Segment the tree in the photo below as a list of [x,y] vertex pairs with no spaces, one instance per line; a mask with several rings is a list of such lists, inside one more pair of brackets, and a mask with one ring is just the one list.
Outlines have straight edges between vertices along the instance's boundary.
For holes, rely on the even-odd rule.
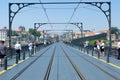
[[34,30],[36,29],[30,28],[29,28],[29,33],[35,36],[40,37],[41,33],[40,35],[40,32]]
[[40,37],[41,33],[40,35],[40,32],[36,32],[36,36]]
[[111,34],[115,34],[116,36],[117,39],[118,37],[119,29],[116,27],[111,27]]
[[12,36],[19,36],[19,33],[18,33],[14,31],[12,31]]
[[34,35],[35,30],[33,28],[29,28],[29,33],[32,35]]

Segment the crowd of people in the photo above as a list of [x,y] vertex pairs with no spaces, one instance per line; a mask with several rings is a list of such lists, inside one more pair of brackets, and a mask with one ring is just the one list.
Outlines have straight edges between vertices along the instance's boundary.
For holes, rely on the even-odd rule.
[[[4,61],[2,61],[7,54],[8,53],[8,49],[9,49],[5,43],[5,41],[0,41],[0,64],[2,68],[3,63],[2,62]],[[21,46],[20,42],[17,41],[15,45],[14,46],[15,51],[18,58],[19,61],[21,59],[20,55],[21,57],[22,44]],[[36,47],[38,47],[36,46],[38,45],[33,42],[29,42],[28,44],[29,56],[32,56]]]
[[[97,51],[99,55],[100,54],[104,56],[106,55],[105,48],[105,42],[103,40],[99,40],[94,42],[94,47],[93,52],[94,50],[97,54]],[[116,46],[118,54],[118,57],[116,58],[120,59],[120,39],[118,39],[117,46]]]
[[[28,46],[27,44],[29,52],[29,56],[32,56],[34,54],[35,50],[35,49],[37,46],[38,45],[33,42],[28,42]],[[18,54],[18,58],[20,61],[21,48],[22,47],[20,43],[18,41],[15,45],[15,49],[17,54]]]
[[95,41],[94,44],[94,49],[93,49],[96,53],[97,51],[99,55],[100,54],[104,56],[106,55],[105,52],[105,44],[103,40],[97,40],[99,41]]
[[[105,46],[106,47],[104,40],[96,40],[94,43],[92,54],[94,51],[94,53],[98,53],[99,55],[106,56]],[[117,50],[117,56],[118,54],[117,58],[120,59],[120,39],[118,39],[116,48]],[[89,41],[86,40],[84,43],[84,48],[87,49],[88,49],[89,45]]]

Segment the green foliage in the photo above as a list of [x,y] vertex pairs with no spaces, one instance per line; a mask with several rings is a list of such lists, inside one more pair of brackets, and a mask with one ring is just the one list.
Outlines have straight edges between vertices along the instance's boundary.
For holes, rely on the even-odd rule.
[[94,39],[94,40],[90,40],[89,43],[90,45],[94,45],[94,42],[96,41],[103,40],[105,43],[106,45],[108,42],[108,40],[104,39]]
[[120,38],[120,34],[118,34],[118,38]]
[[89,43],[91,45],[93,45],[96,40],[90,40]]
[[14,30],[12,33],[12,36],[19,36],[19,33],[15,32]]
[[120,30],[116,27],[111,27],[111,34],[117,34],[119,31]]
[[39,37],[41,35],[40,32],[39,32],[32,28],[29,28],[29,33],[31,34]]
[[116,36],[117,39],[118,37],[119,29],[116,27],[111,27],[111,34],[115,34]]
[[25,38],[29,35],[26,34],[22,34],[22,37]]
[[35,30],[33,28],[29,28],[29,33],[33,35],[34,35]]
[[40,32],[36,32],[36,36],[40,37],[41,33],[40,35]]

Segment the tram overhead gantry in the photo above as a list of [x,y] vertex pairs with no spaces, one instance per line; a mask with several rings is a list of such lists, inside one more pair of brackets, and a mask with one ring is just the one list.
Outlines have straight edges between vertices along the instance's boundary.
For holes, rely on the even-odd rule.
[[[71,24],[77,26],[81,32],[81,38],[83,38],[83,23],[81,22],[76,22],[72,23],[34,23],[34,27],[35,33],[37,29],[43,25],[48,24]],[[72,30],[72,32],[73,32],[73,31]]]
[[[39,3],[9,3],[9,47],[11,52],[11,36],[12,32],[11,29],[12,31],[11,27],[12,29],[12,24],[15,16],[19,11],[25,7],[27,7],[31,5],[40,4],[50,4],[48,5],[53,4],[88,4],[96,7],[102,11],[106,17],[106,18],[108,22],[109,30],[109,35],[110,33],[109,38],[109,45],[110,49],[109,47],[109,53],[107,55],[107,62],[109,62],[109,55],[112,51],[111,52],[112,45],[111,41],[112,43],[111,38],[111,2],[43,2],[45,3],[39,2],[41,3],[37,2]],[[12,6],[15,5],[17,6],[17,8],[14,12],[14,10],[12,10]],[[106,9],[105,11],[103,5],[104,7],[104,3],[106,7],[107,4],[108,8],[107,11]]]
[[[73,30],[43,30],[43,32],[54,31],[67,31],[68,33],[68,31],[72,33],[71,36],[72,37],[68,40],[72,41],[73,39]],[[44,39],[44,36],[43,37]]]

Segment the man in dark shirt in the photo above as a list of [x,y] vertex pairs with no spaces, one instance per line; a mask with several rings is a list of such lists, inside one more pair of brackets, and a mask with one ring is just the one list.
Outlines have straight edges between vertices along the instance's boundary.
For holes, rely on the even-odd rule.
[[0,44],[0,64],[2,67],[2,60],[6,55],[7,48],[5,44],[4,45],[4,41],[1,41]]

